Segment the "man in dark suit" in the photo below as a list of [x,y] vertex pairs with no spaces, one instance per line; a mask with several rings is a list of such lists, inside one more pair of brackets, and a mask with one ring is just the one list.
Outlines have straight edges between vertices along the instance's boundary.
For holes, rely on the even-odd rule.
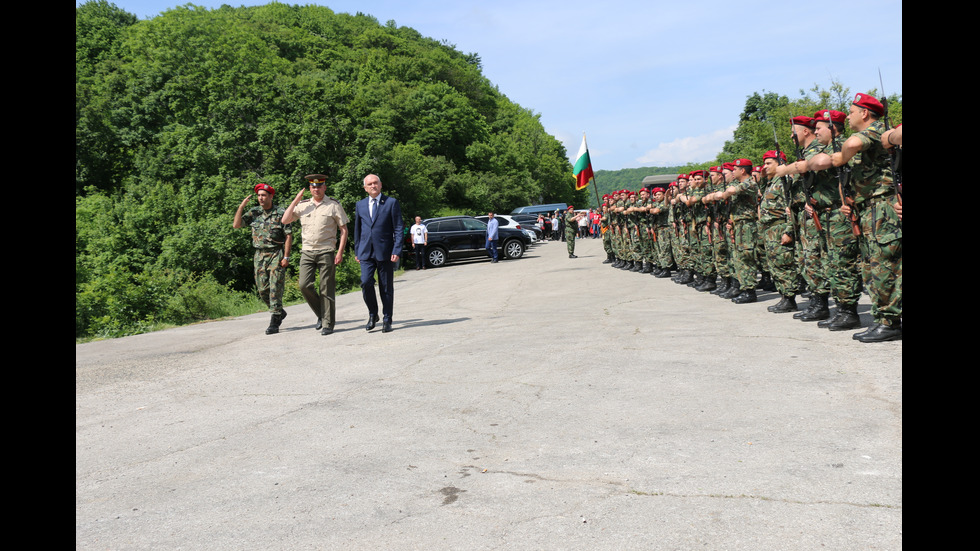
[[383,332],[391,332],[393,304],[393,271],[402,250],[403,242],[403,223],[400,205],[395,198],[381,194],[382,184],[378,175],[371,174],[364,178],[364,188],[368,196],[355,204],[354,222],[355,258],[361,265],[361,284],[363,299],[369,311],[369,318],[365,329],[372,330],[379,319],[377,299],[374,289],[374,275],[377,271],[378,285],[382,303],[383,325]]

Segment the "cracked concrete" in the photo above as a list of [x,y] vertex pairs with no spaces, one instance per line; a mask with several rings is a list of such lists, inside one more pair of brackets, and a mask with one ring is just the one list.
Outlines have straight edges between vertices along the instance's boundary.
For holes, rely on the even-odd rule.
[[[894,550],[902,548],[902,342],[868,345],[765,310],[777,297],[763,294],[758,304],[737,305],[674,283],[605,266],[599,241],[583,240],[570,260],[562,243],[539,244],[517,261],[470,261],[401,276],[396,279],[394,332],[363,331],[366,313],[358,293],[338,297],[336,333],[321,337],[305,304],[292,306],[280,335],[264,336],[268,316],[260,314],[121,339],[76,345],[76,549],[667,549]],[[866,296],[858,312],[868,321]]]

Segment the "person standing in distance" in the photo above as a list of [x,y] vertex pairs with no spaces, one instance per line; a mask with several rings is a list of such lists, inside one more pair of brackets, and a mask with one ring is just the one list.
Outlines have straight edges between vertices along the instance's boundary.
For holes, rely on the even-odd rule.
[[244,209],[252,195],[247,196],[239,206],[234,216],[233,227],[237,229],[247,226],[251,227],[254,252],[253,260],[255,281],[259,296],[269,307],[272,321],[264,333],[269,334],[278,333],[282,320],[287,316],[282,306],[286,269],[292,241],[292,231],[290,223],[282,223],[283,209],[273,204],[274,189],[266,183],[259,183],[254,188],[259,205],[244,213]]
[[356,202],[354,222],[355,258],[360,264],[362,296],[370,314],[365,329],[372,330],[379,319],[377,297],[374,290],[374,277],[377,272],[379,292],[382,303],[383,327],[382,331],[386,333],[391,331],[393,307],[393,275],[394,267],[402,252],[403,226],[400,204],[395,198],[382,194],[382,183],[378,175],[370,174],[364,178],[364,189],[369,196]]
[[427,245],[427,240],[428,234],[426,226],[421,223],[421,217],[415,216],[415,223],[410,229],[410,233],[412,237],[412,242],[415,258],[416,270],[420,269],[424,270],[426,266],[425,250]]
[[576,232],[578,231],[578,222],[584,217],[584,213],[576,213],[574,210],[574,206],[569,205],[564,218],[565,236],[569,258],[578,258],[574,253]]
[[[302,200],[305,190],[301,189],[283,215],[284,224],[300,219],[302,235],[302,246],[299,276],[299,289],[317,318],[316,329],[321,331],[321,335],[328,335],[333,332],[335,317],[336,266],[342,262],[344,249],[347,242],[347,226],[349,219],[339,202],[325,195],[326,175],[312,174],[305,177],[309,182],[312,199]],[[319,286],[316,285],[316,274],[319,270]]]
[[497,252],[498,234],[499,222],[495,217],[494,212],[488,212],[488,217],[486,235],[486,248],[491,259],[491,263],[496,263],[498,260],[498,250]]

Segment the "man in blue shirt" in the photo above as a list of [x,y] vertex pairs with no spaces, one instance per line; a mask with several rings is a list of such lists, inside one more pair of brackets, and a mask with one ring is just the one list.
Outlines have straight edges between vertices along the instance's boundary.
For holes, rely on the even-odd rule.
[[495,217],[493,212],[489,212],[488,215],[486,248],[491,259],[491,263],[496,263],[498,259],[497,245],[499,224]]

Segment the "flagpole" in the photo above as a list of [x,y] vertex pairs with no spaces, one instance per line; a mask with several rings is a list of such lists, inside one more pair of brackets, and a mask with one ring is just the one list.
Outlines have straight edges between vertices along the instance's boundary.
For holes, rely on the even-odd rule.
[[[597,186],[597,180],[595,176],[594,170],[593,168],[593,173],[592,177],[593,187],[597,202],[597,208],[601,208],[601,201],[598,195]],[[586,152],[588,151],[587,144],[586,134],[583,130],[583,142],[586,148]],[[590,168],[591,166],[591,154],[590,156]]]

